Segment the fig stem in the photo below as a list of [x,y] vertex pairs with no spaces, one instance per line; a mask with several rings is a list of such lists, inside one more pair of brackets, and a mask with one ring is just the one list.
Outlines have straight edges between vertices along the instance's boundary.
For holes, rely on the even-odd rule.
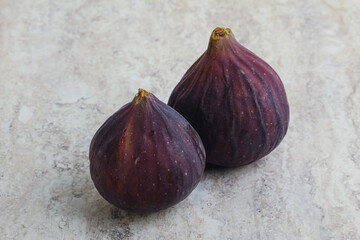
[[216,40],[227,37],[230,33],[231,35],[231,30],[228,28],[217,27],[217,29],[216,27],[212,33],[211,38],[214,40]]
[[226,28],[218,27],[214,29],[210,37],[210,39],[207,52],[214,59],[224,47],[225,46],[229,44],[229,42],[234,40],[234,36],[230,28]]
[[134,100],[135,104],[137,104],[141,102],[142,100],[143,99],[148,96],[150,96],[152,95],[148,92],[140,88],[139,88]]

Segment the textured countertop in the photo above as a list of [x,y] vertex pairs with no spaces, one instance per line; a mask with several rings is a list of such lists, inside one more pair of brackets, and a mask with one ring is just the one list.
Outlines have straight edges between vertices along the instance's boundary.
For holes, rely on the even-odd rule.
[[[136,1],[24,1],[2,0],[0,6],[0,239],[156,239],[161,240],[186,239],[360,239],[360,10],[360,0],[300,1],[271,0],[267,1]],[[161,100],[166,102],[173,88],[193,62],[205,51],[211,31],[218,26],[230,27],[239,42],[268,62],[280,75],[287,91],[291,113],[289,130],[286,137],[276,150],[256,163],[236,169],[207,169],[199,185],[186,200],[171,208],[151,215],[137,215],[120,210],[107,203],[96,191],[89,175],[88,149],[91,138],[107,117],[133,98],[139,86],[153,93]]]

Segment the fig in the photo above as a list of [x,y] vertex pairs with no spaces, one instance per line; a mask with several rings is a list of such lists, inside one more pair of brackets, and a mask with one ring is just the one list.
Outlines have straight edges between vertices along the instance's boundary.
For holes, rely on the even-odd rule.
[[120,208],[134,212],[147,213],[161,210],[174,205],[188,196],[200,181],[205,167],[205,149],[199,136],[190,124],[176,111],[145,90],[139,89],[138,93],[131,102],[125,105],[104,122],[91,141],[89,153],[91,177],[96,188],[102,197],[112,204]]
[[181,80],[174,89],[167,103],[185,117],[199,134],[204,144],[208,163],[226,167],[235,167],[248,164],[262,158],[276,148],[284,137],[287,131],[289,119],[289,107],[284,87],[277,73],[263,60],[237,42],[230,28],[217,28],[212,32],[207,49],[185,74]]

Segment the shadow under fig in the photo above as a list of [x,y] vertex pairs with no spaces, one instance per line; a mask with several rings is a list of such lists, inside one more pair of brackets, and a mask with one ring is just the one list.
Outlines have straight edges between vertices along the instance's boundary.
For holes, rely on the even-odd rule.
[[106,238],[113,239],[126,239],[134,235],[130,226],[135,222],[141,226],[153,222],[157,219],[161,218],[165,218],[168,213],[174,210],[173,208],[165,209],[158,212],[147,214],[139,214],[126,211],[116,207],[107,202],[97,191],[91,179],[90,174],[86,168],[77,173],[75,177],[71,170],[67,173],[63,172],[56,182],[51,188],[51,196],[48,203],[51,208],[48,213],[53,214],[54,210],[62,219],[68,219],[69,228],[75,228],[75,225],[71,226],[72,223],[77,222],[85,223],[87,235],[96,237],[98,239]]
[[[102,198],[96,189],[91,179],[88,167],[85,165],[75,171],[74,169],[69,169],[60,173],[57,179],[51,186],[49,190],[51,195],[48,205],[48,210],[49,214],[54,214],[54,212],[65,219],[68,219],[68,223],[70,230],[77,227],[72,222],[78,222],[85,223],[87,236],[98,236],[96,238],[125,239],[134,235],[131,228],[134,223],[141,226],[146,225],[160,219],[164,219],[179,207],[178,205],[154,213],[146,214],[139,214],[126,211],[118,208],[112,205]],[[209,164],[206,164],[204,177],[216,178],[222,176],[231,178],[231,175],[241,175],[254,170],[257,166],[255,162],[251,164],[239,167],[233,168],[222,167]]]
[[251,171],[252,171],[257,167],[256,162],[253,162],[246,165],[237,167],[225,167],[206,163],[205,168],[204,175],[225,174],[244,173]]

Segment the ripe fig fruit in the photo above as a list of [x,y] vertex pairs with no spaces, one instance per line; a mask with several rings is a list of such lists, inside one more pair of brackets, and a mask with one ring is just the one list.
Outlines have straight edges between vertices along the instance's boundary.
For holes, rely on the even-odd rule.
[[205,147],[207,158],[207,162],[216,165],[228,167],[234,167],[248,164],[261,158],[270,153],[281,141],[287,132],[289,117],[289,108],[284,87],[278,75],[268,64],[237,42],[230,28],[216,28],[211,35],[208,48],[198,60],[192,65],[172,92],[168,104],[184,116],[196,130],[200,136]]
[[96,133],[92,140],[89,153],[91,177],[99,193],[110,203],[120,208],[134,212],[145,213],[157,211],[175,205],[189,195],[199,182],[205,168],[205,150],[198,134],[187,121],[176,111],[158,99],[154,95],[140,89],[133,101],[125,105],[108,119]]

